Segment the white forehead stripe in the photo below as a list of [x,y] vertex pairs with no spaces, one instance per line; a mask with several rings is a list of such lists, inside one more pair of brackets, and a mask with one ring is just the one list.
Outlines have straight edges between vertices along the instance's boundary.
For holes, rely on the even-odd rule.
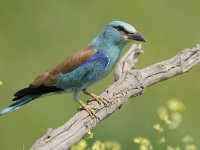
[[131,25],[127,23],[120,21],[113,21],[109,23],[109,26],[123,26],[128,32],[133,33],[137,32],[135,28]]

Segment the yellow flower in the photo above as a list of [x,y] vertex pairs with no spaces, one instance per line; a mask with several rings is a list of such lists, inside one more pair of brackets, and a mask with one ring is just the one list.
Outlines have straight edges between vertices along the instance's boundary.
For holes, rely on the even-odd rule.
[[92,139],[93,137],[93,133],[89,130],[85,136],[86,139]]
[[146,138],[140,137],[136,137],[138,138],[134,138],[133,141],[135,143],[140,145],[140,149],[138,150],[152,150],[153,149],[153,145],[152,147],[150,140]]
[[197,150],[197,147],[193,144],[190,144],[186,145],[186,146],[185,150]]
[[165,137],[161,137],[159,141],[159,143],[165,143],[166,141]]
[[145,145],[141,145],[139,150],[152,150],[152,146],[150,146],[150,147]]
[[92,147],[86,150],[121,150],[121,145],[118,143],[114,141],[104,141],[104,142],[97,140],[97,141],[93,143]]
[[166,107],[160,107],[158,110],[158,114],[161,120],[165,122],[166,124],[170,124],[171,122],[170,118],[169,120],[168,112]]
[[159,125],[161,124],[156,124],[152,127],[159,132],[164,132],[164,129]]
[[178,128],[183,119],[182,114],[179,112],[173,112],[171,115],[172,120],[170,124],[169,125],[170,130],[171,129],[175,129]]
[[167,150],[181,150],[180,147],[176,146],[178,147],[167,146]]
[[172,111],[184,111],[185,110],[185,106],[180,100],[172,99],[170,100],[169,100],[167,104],[168,108]]
[[159,107],[158,110],[158,114],[161,119],[165,116],[167,116],[168,115],[167,108],[163,106],[161,107]]
[[164,116],[163,120],[166,124],[170,124],[171,123],[171,119],[170,121],[169,116]]
[[0,80],[0,86],[4,85],[3,84],[2,80],[1,82]]
[[105,144],[104,143],[100,141],[97,141],[93,144],[92,149],[93,150],[105,150]]
[[196,145],[192,144],[193,140],[194,139],[190,136],[184,136],[181,140],[185,145],[185,150],[197,150],[197,149]]
[[184,136],[181,140],[183,143],[188,144],[192,142],[193,142],[193,138],[192,137],[187,135],[188,136]]
[[141,144],[149,146],[151,144],[149,140],[147,138],[143,138],[142,141],[142,143]]
[[79,142],[72,146],[70,150],[85,150],[87,146],[87,142],[84,140],[80,140]]
[[133,141],[134,143],[139,144],[141,143],[141,137],[137,137],[139,138],[134,138]]
[[114,141],[106,141],[104,142],[106,149],[107,150],[121,150],[121,145],[118,143]]

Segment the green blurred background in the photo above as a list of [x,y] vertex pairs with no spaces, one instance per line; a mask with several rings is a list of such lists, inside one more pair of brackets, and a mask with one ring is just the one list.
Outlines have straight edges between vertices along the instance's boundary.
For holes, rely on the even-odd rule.
[[[134,25],[139,32],[144,35],[148,42],[143,44],[145,53],[140,58],[137,69],[143,68],[151,64],[167,59],[171,57],[184,48],[191,47],[200,42],[200,1],[194,0],[184,0],[180,1],[168,0],[156,0],[152,1],[148,0],[112,0],[106,1],[84,0],[86,1],[58,0],[0,0],[0,79],[4,84],[0,88],[0,109],[11,103],[12,95],[17,90],[26,86],[38,75],[50,67],[58,63],[67,56],[87,45],[111,20],[121,20]],[[147,89],[143,95],[130,100],[118,111],[98,125],[93,131],[94,135],[93,141],[98,140],[116,140],[122,144],[123,149],[137,149],[132,141],[132,137],[143,136],[153,139],[157,136],[152,129],[153,124],[158,122],[156,111],[159,106],[166,104],[167,100],[174,97],[182,100],[186,106],[186,110],[184,113],[184,122],[176,132],[167,140],[172,145],[178,143],[182,135],[190,135],[194,137],[196,146],[200,147],[200,104],[199,100],[200,94],[199,90],[200,86],[199,73],[200,75],[200,66],[197,66],[188,73],[155,85]],[[8,114],[0,118],[0,150],[15,150],[28,149],[35,141],[45,133],[48,128],[55,128],[62,124],[66,121],[76,112],[77,106],[72,99],[72,94],[65,94],[46,97],[39,100],[35,101],[16,111]],[[99,94],[113,82],[113,72],[107,78],[92,87],[92,91]],[[89,98],[82,95],[82,99],[86,100]]]

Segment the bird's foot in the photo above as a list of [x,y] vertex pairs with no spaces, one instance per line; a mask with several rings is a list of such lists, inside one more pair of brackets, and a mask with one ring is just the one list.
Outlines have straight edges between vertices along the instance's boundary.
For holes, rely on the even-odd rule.
[[109,106],[111,102],[104,98],[104,97],[96,95],[93,95],[94,100],[98,102],[100,104],[102,104],[106,106]]
[[103,105],[108,106],[112,103],[111,102],[104,98],[104,97],[96,95],[96,94],[88,92],[89,91],[83,91],[85,94],[90,96],[96,101],[100,104],[104,104]]
[[81,100],[77,100],[77,101],[81,107],[82,108],[77,109],[79,110],[83,110],[87,111],[89,115],[93,118],[98,118],[97,114],[96,116],[95,108],[92,107],[87,105],[83,102]]

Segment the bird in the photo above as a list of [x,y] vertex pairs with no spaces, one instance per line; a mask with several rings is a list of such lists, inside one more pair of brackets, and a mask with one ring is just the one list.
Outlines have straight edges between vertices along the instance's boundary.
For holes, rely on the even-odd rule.
[[42,74],[38,76],[26,87],[16,92],[13,99],[14,103],[0,111],[0,115],[10,112],[34,100],[42,97],[47,95],[54,94],[66,93],[70,92],[73,93],[73,98],[75,102],[77,102],[82,109],[88,112],[89,116],[96,117],[95,110],[80,100],[79,96],[81,92],[91,97],[96,101],[101,104],[107,106],[109,105],[109,101],[103,97],[95,94],[89,91],[88,87],[104,78],[111,72],[118,60],[124,47],[132,40],[138,41],[145,42],[144,38],[133,26],[128,23],[121,21],[111,21],[86,47],[81,50],[76,52],[57,65],[47,70]]

